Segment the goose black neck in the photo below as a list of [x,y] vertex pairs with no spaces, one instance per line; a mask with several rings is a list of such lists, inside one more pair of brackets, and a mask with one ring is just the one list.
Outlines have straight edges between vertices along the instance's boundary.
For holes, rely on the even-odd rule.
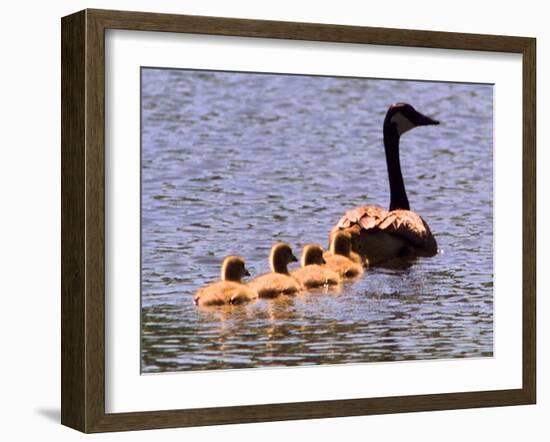
[[399,152],[399,141],[400,137],[394,125],[387,121],[385,121],[383,130],[385,150],[391,197],[389,211],[399,209],[406,210],[410,210],[409,202],[407,196],[401,170]]

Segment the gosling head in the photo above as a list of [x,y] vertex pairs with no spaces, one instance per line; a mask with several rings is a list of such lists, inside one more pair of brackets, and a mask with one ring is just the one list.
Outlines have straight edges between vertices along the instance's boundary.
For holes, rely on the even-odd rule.
[[301,261],[301,266],[304,267],[308,265],[312,265],[314,264],[321,265],[327,263],[323,257],[323,250],[321,246],[317,244],[307,244],[304,248],[302,252]]
[[438,125],[439,121],[424,115],[414,109],[410,104],[404,103],[397,103],[390,106],[387,112],[384,123],[384,134],[388,131],[395,131],[398,137],[399,137],[411,129],[418,126],[433,125]]
[[330,251],[336,255],[336,254],[348,257],[350,256],[352,249],[352,245],[351,236],[349,232],[343,231],[338,231],[333,235],[332,240],[330,246]]
[[269,261],[270,259],[270,266],[272,271],[278,273],[288,273],[288,269],[287,267],[289,263],[298,261],[296,257],[293,255],[291,247],[286,243],[280,242],[272,245]]
[[241,282],[241,279],[245,277],[250,275],[249,271],[246,269],[244,259],[238,256],[229,256],[224,259],[222,266],[221,273],[221,279],[225,281]]

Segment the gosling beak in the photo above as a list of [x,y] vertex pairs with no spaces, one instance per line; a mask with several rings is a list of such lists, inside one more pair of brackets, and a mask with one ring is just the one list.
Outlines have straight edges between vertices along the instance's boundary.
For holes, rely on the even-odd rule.
[[326,260],[323,258],[322,257],[321,262],[322,264],[326,264]]
[[424,115],[420,113],[416,113],[418,114],[415,116],[415,120],[414,122],[416,126],[431,125],[439,125],[440,123],[439,121],[430,117]]
[[297,262],[298,260],[292,253],[290,257],[290,262]]
[[244,276],[251,276],[250,271],[249,273],[248,269],[245,268],[244,271]]

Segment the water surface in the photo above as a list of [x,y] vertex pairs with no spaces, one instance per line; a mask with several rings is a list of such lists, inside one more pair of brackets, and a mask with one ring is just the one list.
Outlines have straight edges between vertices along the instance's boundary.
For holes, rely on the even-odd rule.
[[[492,85],[199,71],[145,68],[142,72],[142,371],[146,373],[171,371],[493,356],[493,238]],[[202,310],[192,305],[192,293],[199,287],[218,278],[222,257],[232,254],[243,255],[253,276],[268,271],[267,257],[273,241],[289,241],[298,255],[303,245],[312,241],[326,245],[328,231],[349,207],[373,204],[388,207],[389,189],[382,139],[382,123],[389,103],[408,102],[421,112],[441,120],[441,125],[414,129],[401,138],[401,163],[411,207],[427,220],[438,242],[439,254],[432,258],[422,258],[406,269],[369,269],[358,283],[347,284],[340,293],[320,293],[233,307]]]

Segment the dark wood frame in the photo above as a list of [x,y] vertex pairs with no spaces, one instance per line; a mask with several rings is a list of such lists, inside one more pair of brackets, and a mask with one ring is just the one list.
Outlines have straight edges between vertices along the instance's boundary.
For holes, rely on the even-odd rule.
[[[527,404],[536,402],[536,134],[536,40],[532,38],[331,25],[99,10],[85,10],[62,18],[62,306],[62,395],[61,420],[63,424],[85,432],[97,432],[300,419]],[[520,389],[292,403],[108,414],[105,410],[105,278],[104,261],[105,239],[105,134],[104,33],[105,29],[118,29],[286,39],[518,53],[523,56],[523,362],[523,385]]]

